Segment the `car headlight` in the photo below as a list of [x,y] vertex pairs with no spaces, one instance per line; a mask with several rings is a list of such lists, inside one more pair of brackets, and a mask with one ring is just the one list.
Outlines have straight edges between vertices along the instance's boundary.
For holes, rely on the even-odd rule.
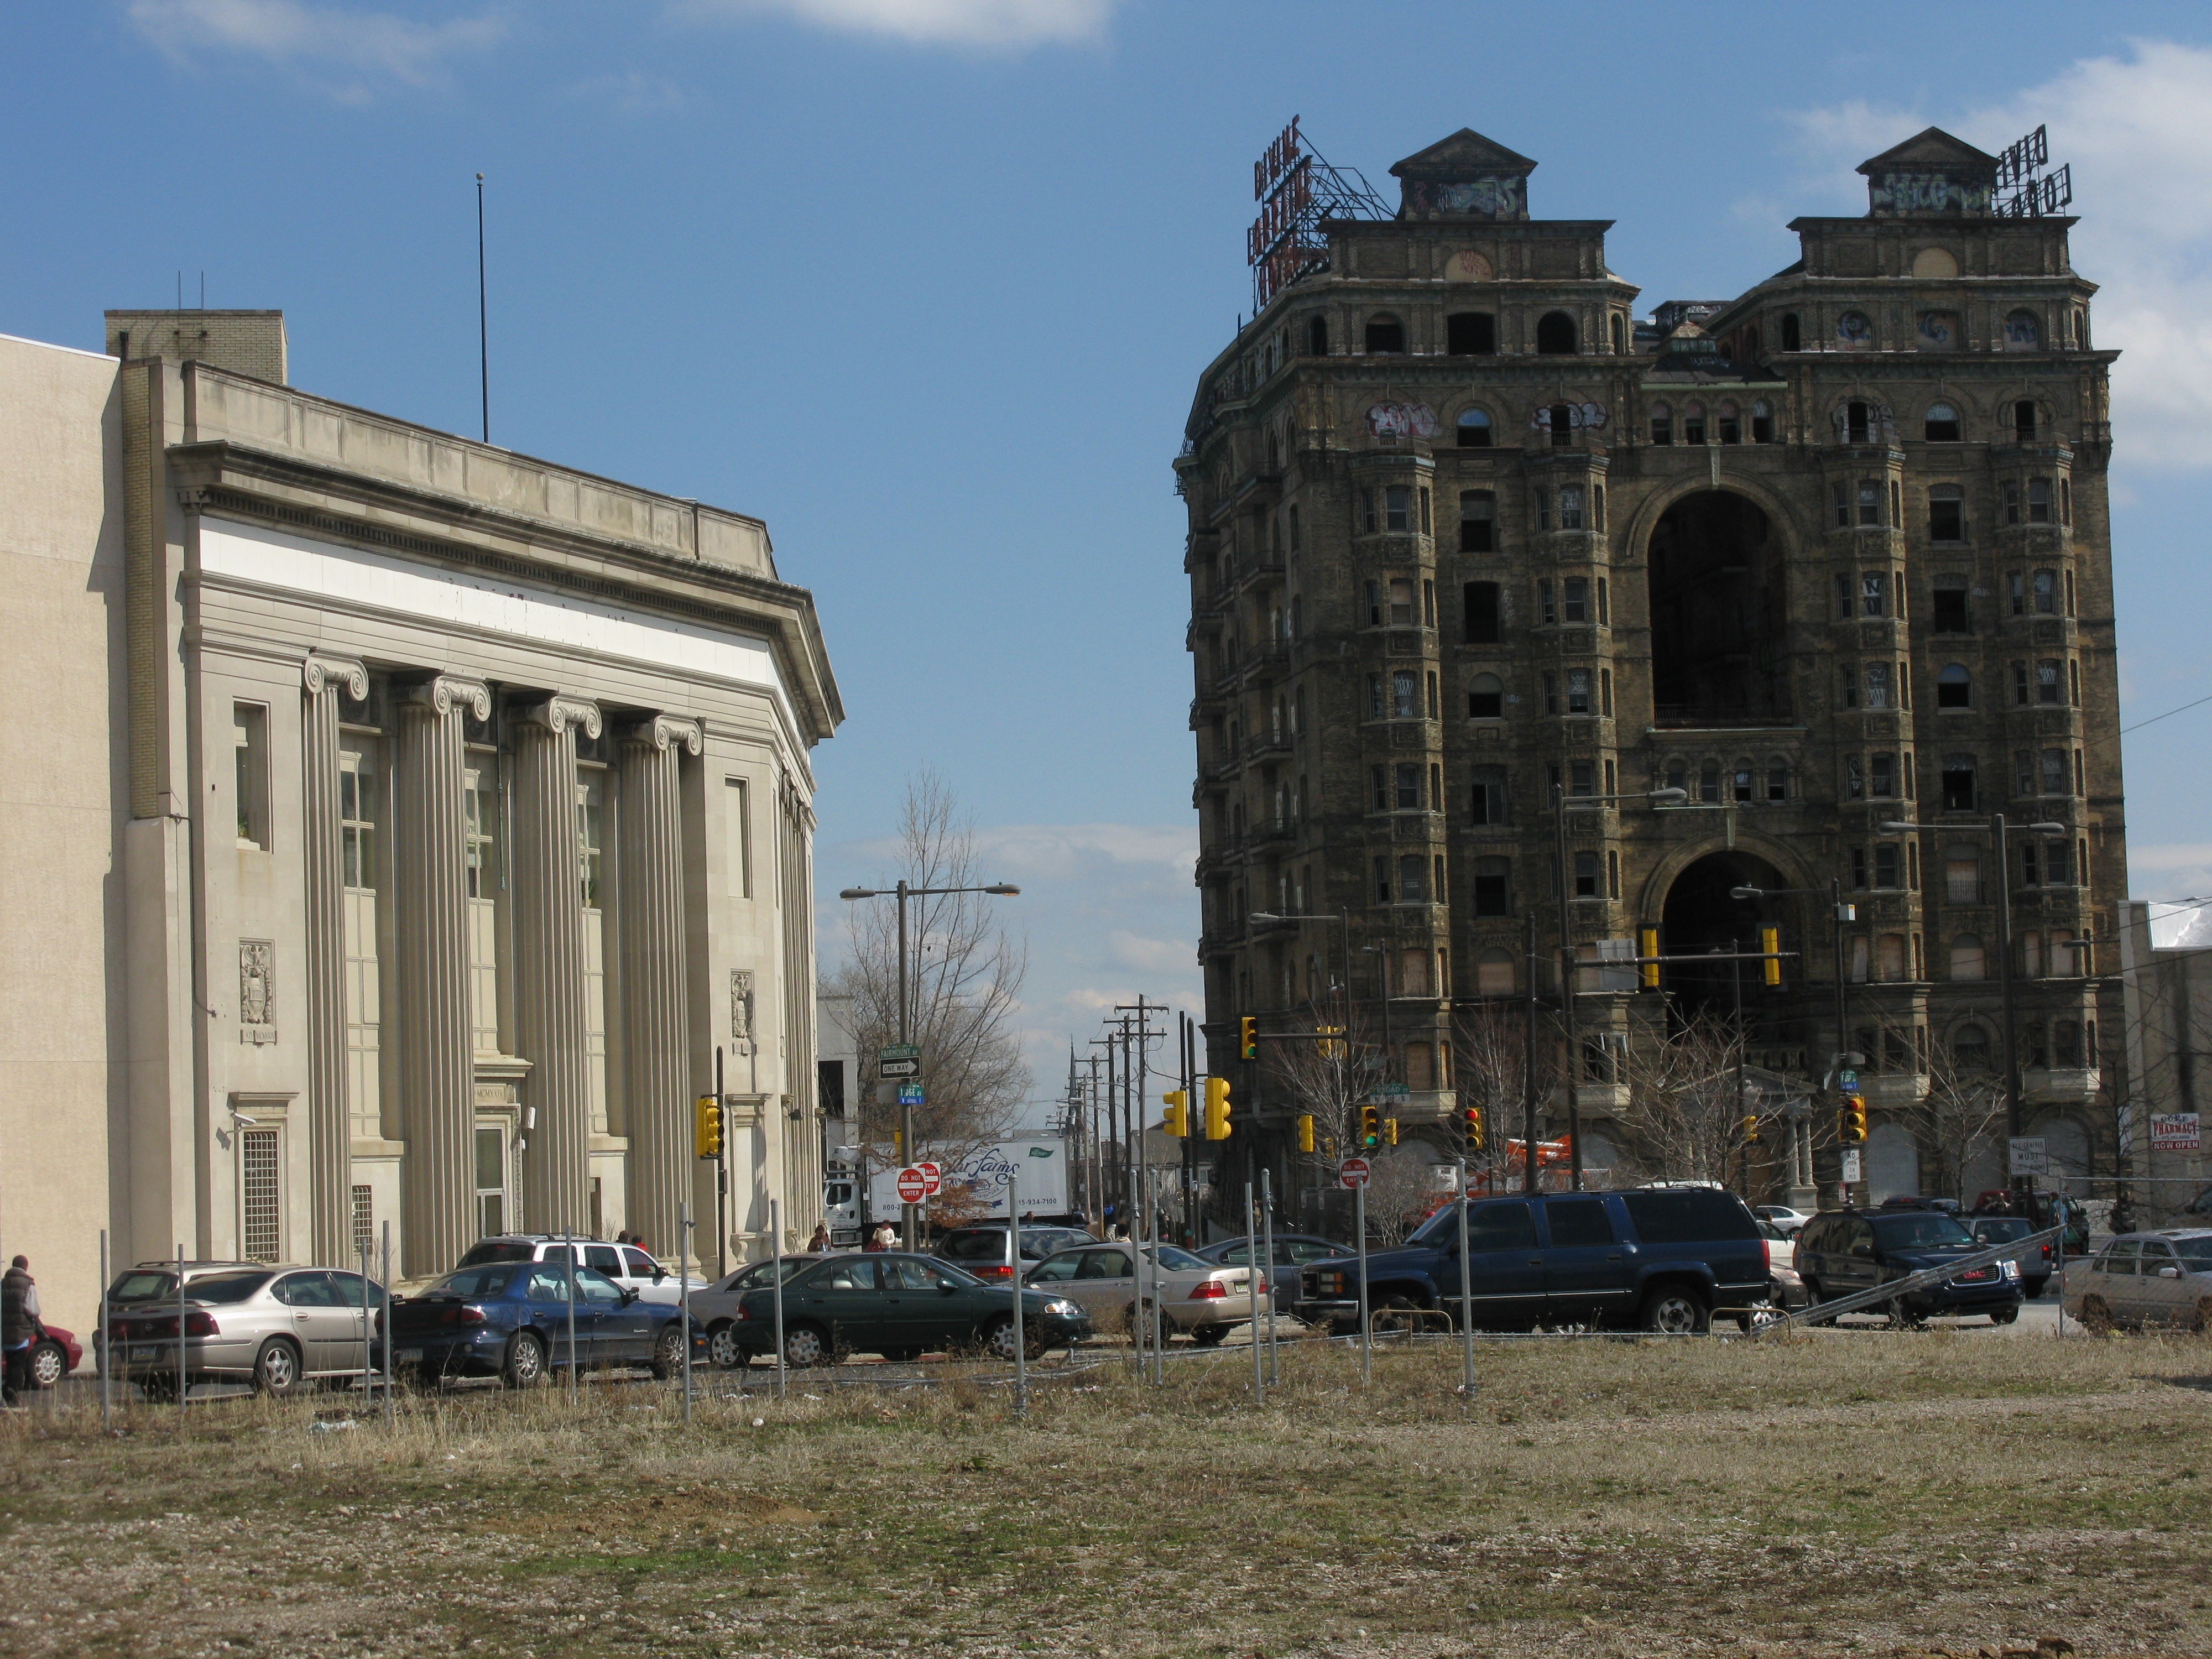
[[1057,1316],[1080,1316],[1082,1310],[1077,1304],[1065,1299],[1054,1299],[1045,1304],[1043,1311],[1047,1314]]
[[2020,1278],[2021,1271],[2016,1261],[2007,1259],[2001,1263],[2004,1278],[2015,1279]]

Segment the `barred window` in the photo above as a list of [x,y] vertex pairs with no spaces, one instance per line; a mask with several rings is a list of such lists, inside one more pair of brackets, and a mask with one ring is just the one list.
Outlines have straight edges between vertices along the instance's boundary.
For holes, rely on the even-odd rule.
[[250,1128],[240,1130],[240,1176],[242,1212],[242,1254],[246,1260],[274,1264],[283,1259],[282,1202],[277,1131],[272,1128]]
[[373,1188],[366,1184],[356,1184],[350,1187],[351,1241],[355,1260],[359,1260],[363,1252],[373,1249],[374,1234]]

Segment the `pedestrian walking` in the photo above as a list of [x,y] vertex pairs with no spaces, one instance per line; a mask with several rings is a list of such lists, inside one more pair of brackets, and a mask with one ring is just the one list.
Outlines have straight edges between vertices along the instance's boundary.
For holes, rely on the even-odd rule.
[[27,1257],[17,1254],[4,1276],[0,1278],[0,1349],[4,1349],[4,1375],[0,1376],[0,1401],[9,1407],[18,1404],[21,1395],[32,1389],[31,1359],[40,1328],[40,1310],[35,1282],[29,1273]]
[[890,1250],[894,1242],[896,1235],[890,1223],[886,1221],[879,1224],[871,1235],[864,1249],[869,1252],[879,1252]]
[[827,1254],[832,1250],[831,1237],[824,1222],[817,1221],[806,1248],[809,1253]]

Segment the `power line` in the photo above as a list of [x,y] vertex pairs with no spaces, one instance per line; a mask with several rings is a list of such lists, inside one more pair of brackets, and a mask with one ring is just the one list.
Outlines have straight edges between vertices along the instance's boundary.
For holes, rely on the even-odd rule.
[[2120,735],[2124,735],[2207,702],[2212,702],[2212,694],[2126,727],[2121,729]]

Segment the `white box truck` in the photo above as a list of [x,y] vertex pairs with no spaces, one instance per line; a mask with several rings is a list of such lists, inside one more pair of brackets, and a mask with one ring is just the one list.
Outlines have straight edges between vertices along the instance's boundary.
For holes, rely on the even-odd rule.
[[[1065,1144],[1059,1137],[1044,1136],[1000,1140],[957,1157],[925,1146],[921,1154],[943,1164],[942,1192],[964,1195],[969,1218],[977,1221],[1006,1218],[1009,1180],[1018,1170],[1018,1200],[1023,1214],[1058,1215],[1069,1210],[1069,1184]],[[902,1208],[896,1190],[897,1167],[889,1161],[889,1148],[868,1148],[867,1214],[862,1217],[857,1188],[859,1148],[840,1147],[833,1156],[825,1185],[825,1211],[834,1241],[841,1244],[860,1243],[865,1227],[886,1219],[896,1223]]]

